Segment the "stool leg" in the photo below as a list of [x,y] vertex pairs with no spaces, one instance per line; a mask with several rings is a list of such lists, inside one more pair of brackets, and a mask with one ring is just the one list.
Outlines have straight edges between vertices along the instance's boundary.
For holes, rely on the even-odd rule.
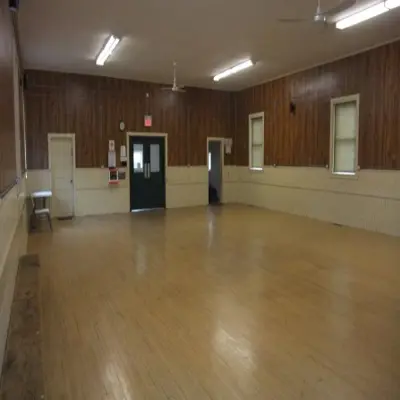
[[29,228],[30,232],[32,232],[34,228],[33,217],[34,219],[33,211],[30,215],[29,222]]
[[35,199],[32,198],[32,211],[31,211],[29,223],[30,227],[30,232],[32,232],[36,227],[36,219],[35,210],[36,206],[35,203]]
[[47,215],[47,216],[49,224],[51,231],[53,231],[53,229],[51,219],[50,213],[48,214]]

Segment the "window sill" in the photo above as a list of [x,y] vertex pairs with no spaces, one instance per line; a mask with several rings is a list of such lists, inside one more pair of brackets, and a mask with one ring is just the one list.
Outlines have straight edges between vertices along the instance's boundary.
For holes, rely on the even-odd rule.
[[249,167],[249,171],[252,172],[257,172],[255,173],[259,172],[263,172],[264,170],[264,168],[259,168]]
[[351,173],[347,173],[341,172],[343,173],[337,172],[331,172],[331,178],[336,179],[341,179],[354,180],[358,180],[358,176],[357,172]]

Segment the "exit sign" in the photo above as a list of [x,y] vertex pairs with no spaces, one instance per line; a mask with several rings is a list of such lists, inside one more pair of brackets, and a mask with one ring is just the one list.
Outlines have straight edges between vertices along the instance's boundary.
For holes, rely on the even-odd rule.
[[144,126],[147,127],[152,127],[152,116],[150,115],[145,115],[144,118]]

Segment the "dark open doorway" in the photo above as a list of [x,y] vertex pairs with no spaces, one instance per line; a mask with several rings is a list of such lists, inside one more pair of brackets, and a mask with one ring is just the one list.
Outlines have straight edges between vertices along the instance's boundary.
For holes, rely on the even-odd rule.
[[222,161],[223,163],[222,154],[222,144],[220,140],[209,140],[208,145],[208,165],[209,187],[209,204],[220,204],[222,197]]

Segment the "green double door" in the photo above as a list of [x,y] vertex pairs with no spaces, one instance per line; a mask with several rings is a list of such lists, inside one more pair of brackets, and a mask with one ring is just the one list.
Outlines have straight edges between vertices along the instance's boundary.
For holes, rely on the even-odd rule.
[[131,210],[165,208],[165,141],[164,137],[131,136],[129,141],[130,161],[130,206]]

